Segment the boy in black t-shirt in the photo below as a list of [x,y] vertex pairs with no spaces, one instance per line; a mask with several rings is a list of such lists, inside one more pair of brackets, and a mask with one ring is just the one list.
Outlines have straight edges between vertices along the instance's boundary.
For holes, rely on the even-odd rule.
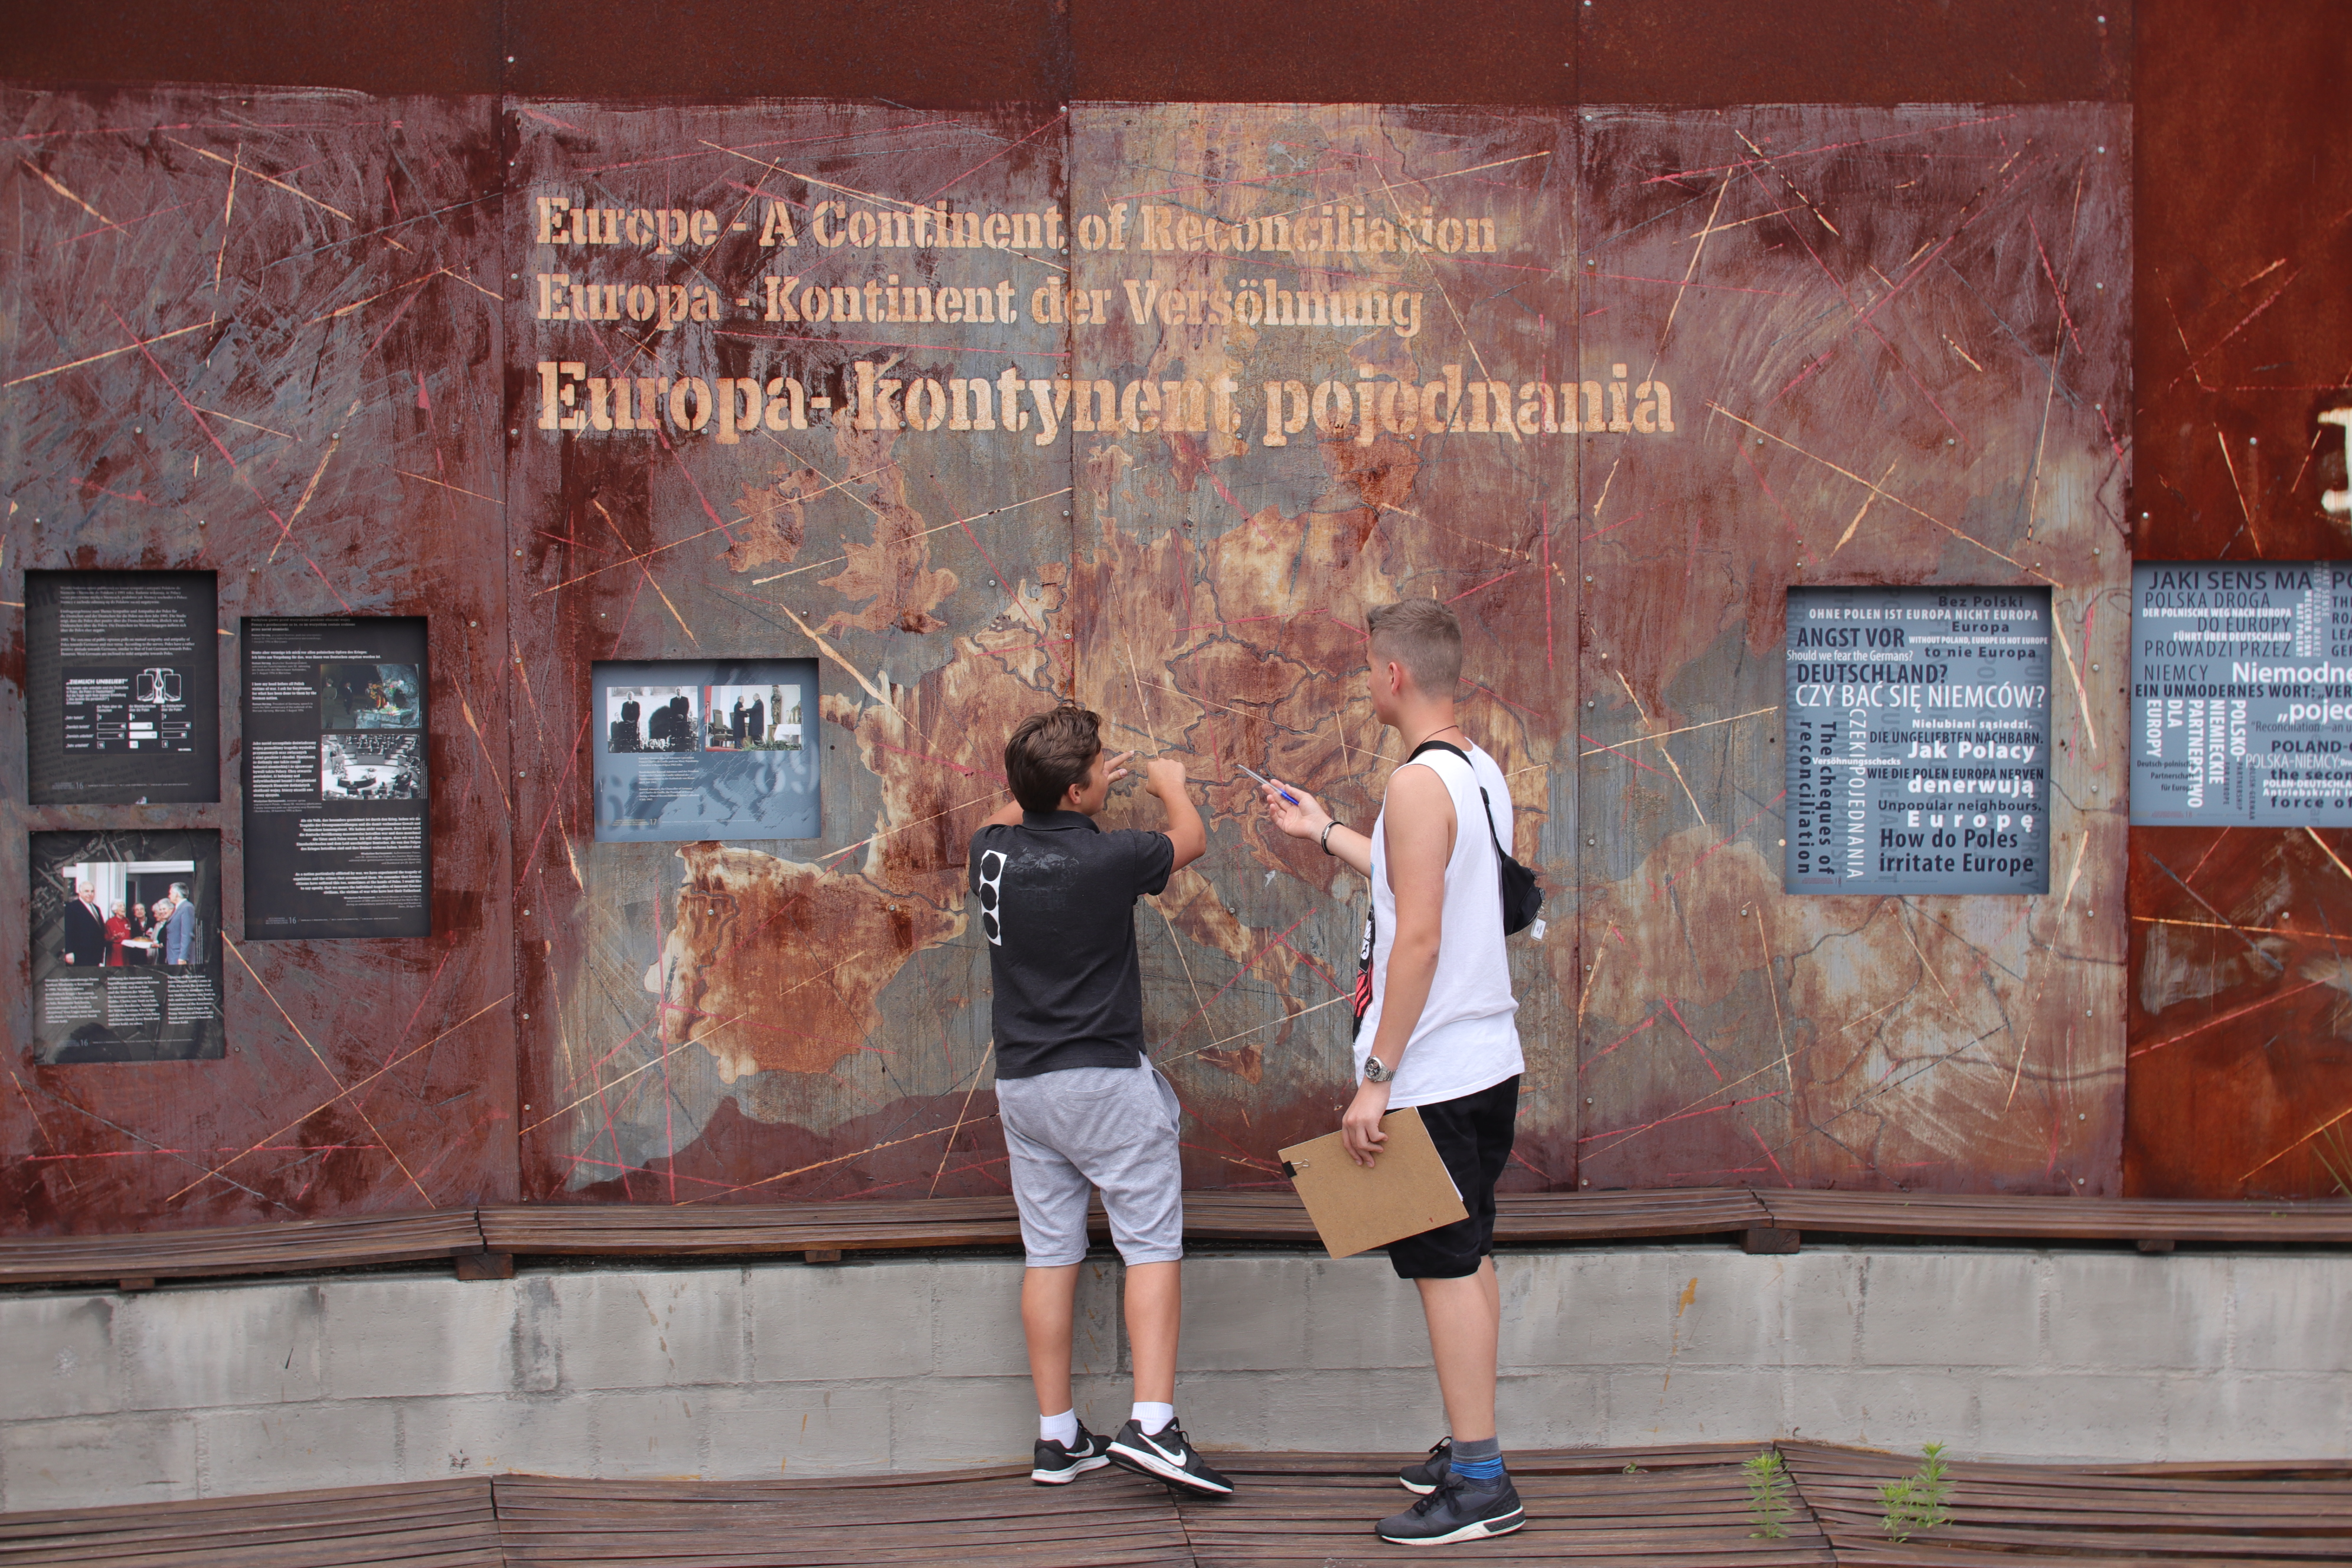
[[[1211,1495],[1228,1495],[1234,1488],[1199,1458],[1174,1420],[1173,1393],[1181,1306],[1181,1209],[1178,1105],[1173,1092],[1145,1058],[1133,903],[1206,850],[1205,826],[1185,794],[1182,765],[1164,757],[1147,764],[1145,791],[1160,798],[1170,818],[1168,831],[1102,830],[1094,823],[1130,753],[1105,757],[1096,713],[1068,704],[1022,721],[1004,750],[1005,771],[1016,799],[975,833],[970,854],[971,896],[992,958],[998,1100],[1024,1245],[1023,1320],[1040,1417],[1032,1479],[1058,1485],[1110,1462]],[[1125,1313],[1135,1373],[1132,1415],[1113,1439],[1088,1433],[1076,1417],[1070,1391],[1072,1326],[1077,1268],[1086,1255],[1088,1194],[1097,1187],[1126,1268]]]

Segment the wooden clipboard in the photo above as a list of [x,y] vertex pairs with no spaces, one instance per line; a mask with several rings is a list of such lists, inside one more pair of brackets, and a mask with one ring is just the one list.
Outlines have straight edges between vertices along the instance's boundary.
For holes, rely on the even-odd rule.
[[1359,1166],[1348,1154],[1339,1131],[1280,1150],[1280,1159],[1330,1256],[1344,1258],[1467,1217],[1466,1207],[1415,1108],[1389,1112],[1381,1122],[1387,1140],[1372,1168]]

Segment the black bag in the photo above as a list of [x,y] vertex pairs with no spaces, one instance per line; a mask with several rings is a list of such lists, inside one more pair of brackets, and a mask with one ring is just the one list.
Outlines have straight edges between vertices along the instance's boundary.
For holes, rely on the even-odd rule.
[[[1545,900],[1535,872],[1517,860],[1499,842],[1492,819],[1490,800],[1482,785],[1478,791],[1486,814],[1490,837],[1498,858],[1498,879],[1502,919],[1506,936],[1517,933],[1537,921]],[[1424,742],[1406,760],[1408,763],[1428,750],[1446,751],[1469,763],[1466,752],[1449,743],[1433,740]]]

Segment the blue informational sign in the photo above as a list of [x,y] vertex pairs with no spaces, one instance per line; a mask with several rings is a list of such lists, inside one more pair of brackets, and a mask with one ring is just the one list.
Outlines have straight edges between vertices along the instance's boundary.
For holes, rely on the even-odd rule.
[[2048,891],[2051,603],[2047,588],[1824,587],[1789,590],[1786,637],[1787,841],[1783,885],[1790,893],[2036,894]]
[[593,668],[591,698],[598,842],[810,838],[821,836],[820,752],[814,728],[817,711],[816,663],[812,659],[717,661],[598,662]]
[[2131,822],[2143,825],[2352,826],[2352,563],[2137,563],[2134,568]]

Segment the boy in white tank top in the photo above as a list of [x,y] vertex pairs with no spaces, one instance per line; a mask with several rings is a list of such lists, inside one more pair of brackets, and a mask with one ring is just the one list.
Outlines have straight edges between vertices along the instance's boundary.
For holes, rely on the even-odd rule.
[[1404,739],[1408,760],[1392,773],[1371,834],[1337,824],[1311,796],[1276,781],[1263,792],[1271,820],[1288,836],[1313,840],[1370,879],[1373,894],[1358,976],[1354,1050],[1359,1088],[1342,1122],[1343,1142],[1360,1164],[1373,1164],[1386,1138],[1379,1124],[1387,1111],[1416,1106],[1463,1198],[1469,1217],[1391,1245],[1391,1266],[1419,1288],[1451,1433],[1399,1479],[1422,1500],[1377,1526],[1385,1541],[1430,1545],[1509,1533],[1526,1521],[1515,1487],[1504,1468],[1494,1418],[1500,1309],[1492,1250],[1496,1184],[1510,1154],[1522,1062],[1506,951],[1497,845],[1511,843],[1511,800],[1499,768],[1456,724],[1454,694],[1461,676],[1461,629],[1451,609],[1431,599],[1375,608],[1370,617],[1370,697],[1377,716]]

